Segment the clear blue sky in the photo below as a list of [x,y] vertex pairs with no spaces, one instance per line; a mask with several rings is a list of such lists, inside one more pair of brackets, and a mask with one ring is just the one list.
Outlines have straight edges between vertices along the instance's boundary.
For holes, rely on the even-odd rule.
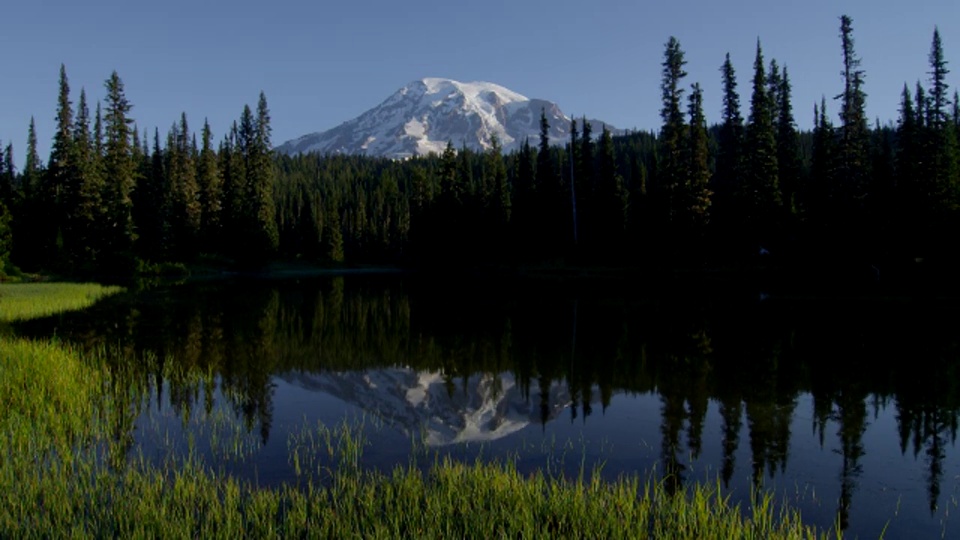
[[[83,86],[90,99],[103,99],[103,81],[116,69],[124,82],[139,129],[159,127],[162,137],[183,110],[196,131],[207,116],[218,140],[247,102],[253,106],[261,89],[268,95],[275,144],[306,133],[330,128],[373,107],[402,85],[426,76],[495,82],[526,95],[555,100],[567,114],[587,115],[623,128],[658,129],[660,66],[665,41],[676,35],[687,57],[688,84],[699,81],[704,89],[708,123],[720,117],[720,65],[729,51],[737,71],[745,117],[748,113],[750,80],[756,40],[761,39],[766,58],[787,65],[793,80],[795,113],[800,127],[810,128],[813,102],[840,92],[839,14],[848,13],[854,20],[856,46],[866,73],[867,111],[871,119],[895,121],[903,82],[925,81],[933,27],[938,25],[952,73],[947,77],[952,90],[960,86],[960,2],[953,0],[879,0],[782,2],[769,0],[644,2],[637,0],[535,0],[429,1],[363,0],[332,2],[296,0],[250,1],[31,0],[7,3],[0,25],[0,141],[13,142],[20,167],[30,115],[36,116],[41,155],[45,160],[53,132],[59,65],[65,63],[75,103]],[[828,111],[836,117],[837,105],[832,101]]]

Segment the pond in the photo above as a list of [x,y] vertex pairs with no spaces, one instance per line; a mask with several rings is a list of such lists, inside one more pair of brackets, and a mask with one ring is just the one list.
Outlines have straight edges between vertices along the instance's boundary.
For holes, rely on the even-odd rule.
[[16,324],[17,333],[122,351],[133,380],[141,381],[130,425],[119,428],[131,455],[159,455],[161,446],[212,436],[195,418],[221,410],[238,427],[245,451],[218,458],[228,471],[265,485],[296,481],[291,449],[306,425],[362,422],[368,441],[362,460],[368,466],[386,469],[410,463],[413,455],[452,456],[461,459],[514,459],[522,472],[544,467],[559,474],[659,475],[676,484],[695,481],[718,482],[738,500],[749,501],[751,486],[763,486],[802,510],[805,521],[825,528],[838,524],[860,538],[927,538],[959,535],[960,526],[954,518],[960,497],[960,460],[956,446],[960,397],[960,300],[874,297],[835,298],[790,297],[715,283],[625,283],[620,280],[581,281],[418,277],[407,275],[349,275],[279,280],[229,280],[156,288],[112,297],[83,312]]

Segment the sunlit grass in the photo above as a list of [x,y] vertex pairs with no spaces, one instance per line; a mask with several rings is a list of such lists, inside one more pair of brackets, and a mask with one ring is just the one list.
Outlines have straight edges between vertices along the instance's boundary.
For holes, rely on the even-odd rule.
[[20,283],[16,284],[0,284],[0,322],[23,320],[51,315],[67,311],[79,310],[88,307],[103,297],[120,292],[122,288],[115,286],[105,286],[94,283]]

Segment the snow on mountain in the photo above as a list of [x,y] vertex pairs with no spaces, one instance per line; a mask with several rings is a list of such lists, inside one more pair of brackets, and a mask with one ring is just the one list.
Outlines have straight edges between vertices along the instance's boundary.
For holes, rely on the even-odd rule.
[[[458,378],[449,386],[440,372],[419,371],[400,367],[359,372],[287,373],[279,377],[286,382],[313,391],[323,392],[360,407],[365,411],[378,416],[410,435],[423,434],[426,445],[437,446],[468,442],[487,442],[505,437],[541,421],[540,390],[533,382],[527,398],[512,373],[478,374],[469,377],[466,382]],[[555,383],[549,387],[548,419],[554,419],[572,403],[566,385]]]
[[[539,123],[541,110],[545,111],[550,127],[551,144],[559,144],[568,140],[570,120],[555,103],[540,99],[531,99],[501,86],[486,82],[464,83],[450,79],[426,78],[404,86],[379,105],[355,118],[327,131],[312,133],[284,143],[276,149],[282,153],[291,154],[317,152],[323,154],[360,154],[398,158],[442,152],[449,141],[458,148],[464,145],[474,150],[489,149],[492,135],[496,135],[506,151],[516,149],[528,138],[533,146],[539,143]],[[599,136],[603,123],[590,119],[594,135]]]

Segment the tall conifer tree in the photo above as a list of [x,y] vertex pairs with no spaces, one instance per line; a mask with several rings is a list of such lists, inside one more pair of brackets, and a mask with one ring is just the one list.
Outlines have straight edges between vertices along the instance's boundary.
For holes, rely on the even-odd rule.
[[208,121],[205,119],[201,137],[201,147],[197,174],[200,193],[202,250],[209,250],[215,246],[220,237],[221,231],[222,183],[216,152],[212,145],[212,133]]
[[688,107],[690,120],[687,161],[687,178],[685,189],[687,202],[686,209],[690,231],[696,237],[702,235],[709,220],[709,212],[711,204],[711,192],[709,188],[710,176],[708,140],[705,116],[703,110],[703,95],[701,86],[697,83],[692,86]]
[[[76,164],[73,130],[73,112],[65,66],[61,64],[59,78],[59,88],[56,118],[56,127],[47,169],[43,177],[42,186],[37,195],[43,207],[48,209],[49,213],[42,223],[41,242],[46,255],[54,264],[61,265],[67,262],[63,260],[65,252],[74,252],[71,222],[77,203],[75,194]],[[71,266],[77,261],[70,261]]]
[[746,155],[750,156],[746,162],[739,195],[747,227],[748,239],[763,243],[771,239],[781,201],[777,159],[776,136],[772,114],[771,98],[767,82],[761,46],[758,39],[754,67],[753,90],[751,100],[751,110],[746,132]]
[[792,108],[791,95],[792,89],[788,72],[784,65],[779,82],[779,90],[777,94],[777,153],[778,175],[786,211],[790,215],[797,215],[800,210],[799,194],[801,191],[800,186],[801,164],[800,143]]
[[841,18],[841,41],[842,45],[844,90],[836,98],[841,100],[839,137],[837,153],[836,201],[838,205],[837,212],[833,217],[843,229],[851,232],[862,225],[862,215],[866,202],[869,173],[869,139],[868,126],[865,114],[864,72],[860,67],[861,62],[854,48],[852,19],[844,14]]
[[104,214],[102,200],[104,184],[101,158],[96,153],[91,133],[90,116],[85,90],[81,89],[77,109],[76,120],[73,132],[76,158],[76,208],[73,214],[74,219],[70,226],[74,232],[78,245],[74,246],[76,256],[82,257],[83,263],[91,267],[95,267],[102,244],[105,231],[102,226]]
[[136,163],[134,162],[131,143],[131,129],[132,119],[128,116],[132,107],[125,95],[123,83],[115,70],[104,84],[107,91],[104,121],[104,166],[106,183],[104,197],[108,215],[108,243],[113,256],[122,258],[130,255],[135,237],[135,233],[132,212],[133,207],[131,195],[136,183]]
[[723,99],[722,120],[718,136],[718,149],[716,161],[716,172],[713,178],[716,205],[714,214],[720,226],[727,227],[740,213],[734,205],[737,201],[736,195],[739,191],[744,139],[744,130],[735,71],[728,52],[720,70],[722,75]]
[[657,182],[666,224],[672,224],[679,219],[683,202],[682,192],[686,174],[684,159],[684,137],[686,128],[681,107],[683,96],[682,79],[687,75],[683,67],[686,63],[678,40],[671,36],[666,44],[662,66],[661,92],[662,96],[661,118],[663,122],[659,140],[659,167],[657,173]]

